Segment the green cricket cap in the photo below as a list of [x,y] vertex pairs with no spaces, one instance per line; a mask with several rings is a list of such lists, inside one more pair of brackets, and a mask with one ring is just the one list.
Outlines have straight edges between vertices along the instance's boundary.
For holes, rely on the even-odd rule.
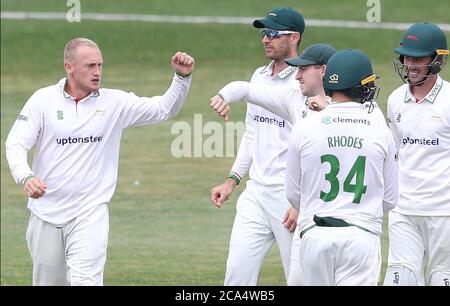
[[335,48],[328,44],[321,43],[317,43],[305,48],[303,52],[297,57],[290,58],[285,60],[286,63],[292,66],[299,66],[320,65],[325,65],[328,61],[331,56],[336,52]]
[[299,32],[301,34],[303,34],[305,27],[305,22],[303,17],[300,13],[293,9],[289,7],[283,7],[279,8],[274,8],[268,13],[264,19],[258,19],[253,22],[254,27],[259,28],[269,28],[275,30],[287,30]]
[[327,68],[325,73],[323,86],[327,90],[331,90],[336,91],[348,89],[358,86],[365,85],[376,80],[378,77],[373,72],[371,63],[367,55],[360,50],[352,49],[347,49],[336,52],[333,56],[331,56],[327,64]]

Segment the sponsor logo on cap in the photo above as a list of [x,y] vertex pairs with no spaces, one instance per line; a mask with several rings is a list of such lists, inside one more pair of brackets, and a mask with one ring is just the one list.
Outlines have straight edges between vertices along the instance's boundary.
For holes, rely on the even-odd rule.
[[268,16],[275,16],[276,18],[277,14],[273,13],[269,13]]
[[338,83],[339,79],[339,76],[336,74],[332,74],[334,75],[330,75],[329,80],[329,82],[334,84]]
[[407,39],[412,39],[418,41],[419,40],[418,37],[417,37],[413,35],[409,35],[408,37],[407,35]]

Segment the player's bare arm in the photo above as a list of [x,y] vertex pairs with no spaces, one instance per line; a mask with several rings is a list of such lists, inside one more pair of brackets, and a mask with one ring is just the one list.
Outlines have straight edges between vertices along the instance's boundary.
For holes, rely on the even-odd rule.
[[211,98],[210,103],[211,108],[218,114],[226,121],[228,121],[228,114],[231,109],[231,108],[227,102],[223,100],[221,96],[220,95],[216,95]]

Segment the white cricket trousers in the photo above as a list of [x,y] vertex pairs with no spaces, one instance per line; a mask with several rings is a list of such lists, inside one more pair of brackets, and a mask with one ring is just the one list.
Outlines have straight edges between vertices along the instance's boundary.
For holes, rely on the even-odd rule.
[[[412,282],[408,285],[424,285],[425,283],[429,285],[449,285],[450,267],[450,216],[415,216],[405,215],[392,211],[389,214],[389,244],[388,267],[405,267],[414,274],[415,284]],[[393,285],[394,277],[388,273],[386,273],[384,285]],[[423,267],[426,267],[426,272],[424,277]]]
[[26,234],[26,238],[33,265],[33,286],[62,286],[67,285],[78,286],[82,285],[93,286],[103,286],[103,275],[108,241],[109,225],[109,216],[107,204],[101,204],[84,213],[62,226],[58,226],[44,221],[32,213],[31,214]]
[[354,226],[342,227],[322,227],[316,226],[306,231],[302,237],[300,247],[300,254],[299,256],[301,273],[300,278],[301,285],[310,286],[377,286],[381,267],[381,248],[379,236],[369,232],[364,231]]
[[256,286],[260,268],[267,253],[276,240],[279,248],[286,279],[288,278],[292,235],[283,225],[283,218],[288,210],[291,206],[286,197],[284,188],[270,188],[259,184],[251,180],[247,182],[246,188],[241,194],[236,205],[236,215],[233,226],[230,240],[224,285],[229,286]]

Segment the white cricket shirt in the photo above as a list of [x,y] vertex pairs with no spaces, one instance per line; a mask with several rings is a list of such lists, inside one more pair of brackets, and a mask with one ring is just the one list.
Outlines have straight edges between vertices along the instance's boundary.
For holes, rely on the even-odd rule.
[[401,214],[428,216],[450,216],[450,84],[439,76],[435,84],[425,98],[417,102],[411,92],[408,84],[404,84],[395,90],[388,98],[388,116],[390,127],[399,148],[398,157],[399,166],[400,194],[398,206],[394,210]]
[[[163,95],[150,98],[136,96],[135,94],[113,89],[100,89],[77,103],[64,90],[66,79],[62,79],[55,85],[37,90],[29,99],[21,111],[8,136],[6,143],[6,155],[12,175],[17,183],[22,183],[30,174],[40,178],[48,185],[44,196],[38,199],[28,198],[28,208],[41,219],[54,224],[62,225],[98,204],[110,202],[116,186],[118,170],[119,148],[123,129],[128,127],[158,123],[176,115],[186,99],[192,78],[182,78],[174,75],[171,86]],[[27,153],[35,145],[35,152],[31,170],[27,162]]]
[[[236,173],[243,178],[249,170],[249,178],[262,185],[277,188],[283,188],[284,182],[287,147],[292,127],[291,123],[285,119],[256,105],[248,104],[246,116],[246,131],[242,137],[237,156],[231,171]],[[298,87],[298,83],[295,79],[297,68],[290,66],[286,68],[275,76],[271,76],[273,64],[273,62],[267,66],[258,68],[254,73],[251,79],[251,83],[277,85],[294,88]]]
[[396,147],[393,138],[384,118],[377,112],[369,112],[362,104],[354,102],[333,103],[320,112],[311,112],[305,119],[300,121],[293,127],[292,136],[289,146],[286,169],[286,194],[290,203],[299,210],[298,222],[300,231],[313,224],[313,215],[338,218],[362,227],[376,234],[381,234],[383,212],[391,209],[397,204],[398,192],[397,169],[395,159]]

